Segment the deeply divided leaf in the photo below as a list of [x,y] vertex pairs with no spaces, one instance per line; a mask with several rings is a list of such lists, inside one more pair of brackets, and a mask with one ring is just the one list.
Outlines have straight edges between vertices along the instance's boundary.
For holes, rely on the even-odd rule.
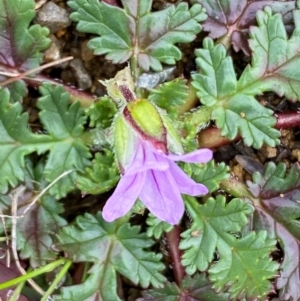
[[[140,228],[136,226],[131,226],[127,223],[121,225],[105,222],[100,213],[95,217],[88,214],[78,217],[76,225],[65,227],[59,235],[61,242],[56,245],[57,248],[66,252],[74,261],[94,262],[105,266],[101,272],[101,279],[108,279],[112,276],[112,281],[115,281],[114,275],[116,271],[128,278],[134,283],[146,288],[151,284],[155,287],[161,287],[165,280],[164,276],[160,273],[165,266],[160,262],[161,256],[152,252],[143,249],[148,248],[154,243],[144,233],[140,233]],[[101,292],[105,290],[107,294],[113,294],[116,288],[115,286],[98,287],[104,283],[101,281],[96,289]],[[105,298],[104,301],[113,299]]]
[[[256,234],[252,232],[243,236],[241,230],[247,223],[247,216],[252,212],[253,208],[247,203],[239,199],[234,199],[225,206],[225,197],[217,197],[217,199],[210,198],[205,204],[201,206],[197,204],[193,198],[187,198],[187,208],[194,221],[193,226],[182,234],[183,239],[179,247],[185,251],[182,260],[182,264],[187,267],[186,271],[191,274],[198,270],[203,271],[208,270],[210,280],[214,283],[214,287],[218,290],[228,290],[232,299],[243,298],[250,299],[265,300],[266,296],[274,289],[269,279],[275,277],[279,265],[269,257],[270,252],[274,250],[275,240],[266,238],[267,231],[261,231]],[[215,255],[220,258],[212,265],[210,265]]]
[[[71,16],[73,20],[78,22],[77,29],[81,31],[95,34],[100,36],[91,40],[88,45],[93,50],[95,54],[106,54],[106,58],[114,63],[121,63],[126,61],[134,55],[137,60],[140,67],[147,71],[151,68],[156,71],[162,70],[162,63],[174,65],[176,61],[181,59],[181,53],[175,43],[190,43],[202,29],[198,22],[205,20],[206,16],[204,11],[201,5],[195,4],[189,9],[187,3],[179,3],[177,6],[171,5],[164,10],[151,13],[152,0],[122,0],[124,9],[108,5],[103,1],[89,0],[72,0],[67,3],[76,11]],[[119,22],[111,22],[112,15]]]
[[[39,116],[45,128],[56,143],[52,147],[45,168],[44,173],[47,181],[52,182],[63,173],[71,170],[83,172],[86,166],[90,164],[88,159],[91,156],[88,149],[80,138],[83,133],[83,125],[86,119],[79,102],[75,102],[69,105],[69,94],[65,92],[61,86],[53,87],[49,84],[45,84],[39,88],[43,96],[39,99],[38,106],[41,110]],[[69,191],[74,189],[74,184],[76,172],[67,174],[62,181],[60,181],[52,187],[50,191],[57,196],[65,195]]]
[[[196,63],[201,68],[201,72],[193,75],[193,85],[197,91],[197,94],[202,103],[212,108],[211,118],[216,121],[217,126],[221,129],[221,133],[230,139],[234,139],[239,132],[244,139],[246,144],[252,145],[256,148],[261,147],[263,143],[273,146],[278,142],[279,132],[273,128],[276,120],[272,115],[272,110],[265,108],[256,101],[254,97],[259,92],[239,88],[239,82],[237,81],[231,58],[226,56],[226,49],[221,45],[214,46],[212,40],[206,39],[204,42],[204,49],[200,49],[196,51],[197,58]],[[251,84],[258,82],[253,80],[247,83],[251,88]]]

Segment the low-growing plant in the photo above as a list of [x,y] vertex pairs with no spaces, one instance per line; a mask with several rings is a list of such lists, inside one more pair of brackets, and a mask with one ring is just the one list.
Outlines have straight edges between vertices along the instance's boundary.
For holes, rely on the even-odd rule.
[[[300,125],[298,111],[278,112],[268,101],[258,101],[267,92],[294,104],[300,99],[300,1],[225,1],[207,0],[179,1],[175,4],[163,1],[163,7],[154,8],[152,0],[123,0],[119,1],[69,0],[68,4],[76,30],[87,34],[89,48],[114,64],[128,63],[110,78],[101,79],[107,95],[97,96],[60,83],[42,74],[43,51],[50,46],[49,29],[32,23],[35,15],[34,0],[0,0],[1,21],[0,52],[0,71],[2,82],[0,92],[0,238],[1,248],[0,297],[4,300],[100,300],[107,301],[130,300],[146,301],[205,300],[300,300],[299,244],[300,240],[300,169],[298,163],[268,162],[264,165],[246,156],[235,158],[248,173],[247,178],[238,179],[227,162],[214,161],[214,152],[222,144],[239,140],[255,152],[264,147],[273,148],[282,143],[280,129]],[[175,72],[182,64],[186,43],[196,55],[187,59],[195,62],[195,70],[189,74],[181,75]],[[34,127],[25,106],[32,107],[37,93],[31,87],[39,87],[35,110],[39,112]]]

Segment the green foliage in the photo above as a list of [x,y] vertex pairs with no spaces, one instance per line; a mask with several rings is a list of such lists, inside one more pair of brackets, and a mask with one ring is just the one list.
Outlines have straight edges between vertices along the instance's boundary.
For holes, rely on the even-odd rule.
[[[45,83],[41,88],[41,92],[43,96],[40,100],[38,105],[41,110],[40,117],[43,124],[50,135],[43,135],[33,134],[28,127],[28,114],[22,113],[22,108],[19,103],[9,104],[9,92],[6,90],[0,90],[0,131],[1,135],[0,154],[0,171],[3,176],[0,180],[0,191],[5,194],[8,189],[8,185],[15,187],[19,181],[24,180],[24,157],[33,152],[40,154],[50,150],[44,173],[46,180],[50,182],[54,180],[64,172],[73,169],[82,171],[89,163],[88,159],[90,155],[87,148],[80,139],[80,136],[83,132],[83,124],[85,120],[83,112],[78,103],[73,103],[69,108],[69,95],[65,93],[62,87],[54,87]],[[65,195],[69,191],[74,189],[74,179],[77,173],[74,172],[52,187],[50,191],[58,197]]]
[[226,56],[226,49],[221,45],[214,46],[212,40],[208,39],[204,40],[203,48],[196,51],[196,62],[201,71],[193,76],[193,86],[197,89],[197,94],[203,104],[212,108],[211,117],[221,130],[221,134],[233,139],[240,133],[246,144],[259,148],[264,143],[273,146],[278,143],[279,132],[272,128],[276,120],[272,116],[273,112],[259,104],[254,97],[265,91],[272,91],[285,96],[292,101],[298,99],[300,94],[299,85],[299,50],[300,34],[298,29],[299,25],[300,10],[294,10],[293,15],[296,28],[289,40],[280,14],[272,15],[271,8],[267,7],[262,11],[257,12],[257,19],[258,27],[250,28],[250,47],[252,51],[252,62],[244,71],[238,81],[237,81],[231,57]]
[[164,287],[165,288],[153,289],[143,292],[143,298],[137,300],[140,301],[184,301],[188,299],[190,301],[212,301],[210,300],[219,301],[228,301],[228,293],[222,293],[216,294],[214,290],[212,289],[211,284],[205,276],[205,274],[196,274],[194,277],[186,276],[179,287],[174,283],[166,283]]
[[49,33],[49,30],[38,25],[29,26],[35,15],[35,2],[31,0],[16,1],[2,0],[0,3],[1,18],[0,29],[1,33],[0,42],[0,63],[13,67],[21,71],[25,69],[31,69],[39,66],[42,60],[42,55],[41,51],[47,48],[50,44],[50,40],[46,37]]
[[[101,36],[91,40],[88,45],[97,55],[106,54],[106,58],[114,63],[124,63],[134,55],[137,56],[137,60],[140,67],[147,72],[150,68],[156,71],[162,70],[162,62],[173,66],[176,61],[181,59],[181,51],[173,44],[180,43],[190,43],[202,29],[198,22],[205,21],[206,15],[201,5],[195,4],[189,9],[187,3],[180,3],[176,6],[172,5],[161,11],[151,13],[152,0],[122,0],[124,9],[117,7],[111,6],[102,1],[90,0],[72,0],[67,3],[76,11],[70,16],[73,20],[78,22],[77,30],[94,34]],[[118,22],[110,22],[113,15]]]
[[260,196],[261,198],[266,199],[283,194],[289,191],[296,189],[300,187],[300,168],[299,164],[294,164],[287,173],[286,168],[286,164],[282,163],[276,164],[272,162],[269,162],[266,167],[264,175],[262,175],[256,171],[253,175],[253,183],[247,182],[252,194],[256,197]]
[[178,113],[178,109],[177,107],[183,104],[185,100],[188,96],[188,91],[189,89],[185,80],[181,78],[179,78],[172,81],[161,84],[156,89],[152,89],[149,95],[148,99],[153,102],[161,108],[165,109],[168,114],[175,117]]
[[[249,90],[246,92],[242,89],[238,89],[238,85],[231,57],[227,57],[225,47],[221,45],[214,46],[213,41],[209,39],[204,39],[203,49],[196,50],[196,62],[203,72],[192,75],[193,79],[192,84],[196,90],[199,98],[204,105],[212,107],[211,118],[216,121],[217,126],[221,129],[222,135],[226,135],[229,139],[234,139],[239,132],[244,139],[246,144],[251,145],[257,148],[261,147],[263,143],[273,146],[278,142],[279,132],[272,128],[277,120],[272,116],[273,112],[259,104],[254,97],[257,91]],[[251,87],[251,81],[247,84]]]
[[105,129],[111,126],[114,117],[117,111],[115,104],[109,97],[105,96],[103,97],[102,97],[97,101],[92,104],[86,111],[86,115],[89,117],[90,121],[90,126],[93,127],[101,128]]
[[146,222],[148,226],[147,231],[147,236],[150,237],[154,237],[155,239],[159,239],[163,234],[164,232],[168,232],[172,230],[173,226],[167,223],[160,220],[150,213],[147,218]]
[[[56,143],[51,146],[51,151],[45,166],[44,175],[47,181],[52,182],[65,171],[72,170],[84,171],[85,167],[90,164],[88,159],[91,156],[87,148],[80,138],[83,133],[83,125],[86,119],[84,115],[83,110],[80,106],[79,102],[75,102],[69,105],[69,94],[63,91],[63,87],[59,86],[54,87],[49,84],[45,84],[40,87],[40,91],[43,96],[39,99],[38,106],[41,111],[39,115],[42,122],[45,128],[52,138]],[[69,191],[74,189],[74,183],[76,176],[76,172],[66,175],[63,180],[51,187],[50,192],[58,197],[64,195]]]
[[92,162],[92,166],[87,168],[85,175],[78,175],[76,179],[76,186],[84,193],[95,194],[99,194],[105,192],[109,190],[115,186],[119,180],[119,172],[115,160],[114,155],[111,150],[103,149],[103,153],[96,153],[95,158]]
[[[117,222],[109,223],[104,221],[100,213],[95,216],[88,214],[76,218],[76,225],[64,227],[59,234],[60,242],[55,247],[65,252],[76,262],[94,262],[98,266],[91,273],[97,274],[89,277],[96,277],[99,281],[95,287],[91,288],[96,282],[87,280],[84,287],[89,287],[89,294],[98,293],[104,301],[111,300],[119,300],[111,298],[116,294],[116,279],[115,275],[116,271],[128,278],[134,283],[139,284],[143,287],[147,287],[151,284],[155,287],[161,287],[165,279],[160,273],[165,266],[160,262],[161,256],[145,250],[153,245],[153,241],[147,237],[145,233],[140,233],[140,227],[132,226],[127,223]],[[63,288],[62,300],[66,299],[65,295],[76,294],[78,287]],[[84,300],[76,298],[77,301]],[[110,285],[106,285],[109,280]]]
[[[204,271],[208,269],[209,277],[217,290],[227,290],[230,294],[231,298],[244,297],[247,299],[256,298],[259,300],[265,300],[266,296],[272,289],[272,283],[268,280],[275,277],[278,268],[278,264],[270,259],[269,255],[275,248],[276,241],[272,239],[267,239],[267,231],[261,231],[256,234],[251,232],[239,238],[242,228],[248,223],[247,216],[253,212],[252,206],[244,202],[240,199],[233,199],[227,205],[224,197],[219,196],[215,199],[211,198],[203,205],[198,205],[194,199],[190,197],[187,198],[187,208],[191,216],[194,221],[191,228],[182,233],[183,240],[181,241],[180,246],[185,252],[182,258],[182,263],[186,268],[187,274],[194,274],[197,270]],[[219,260],[210,266],[216,252]]]
[[22,108],[19,103],[9,104],[9,94],[8,90],[0,90],[0,132],[1,136],[0,151],[0,172],[3,176],[0,179],[0,189],[1,193],[6,193],[8,190],[8,185],[15,187],[18,183],[24,179],[24,156],[32,152],[36,151],[39,153],[45,152],[51,143],[51,137],[44,135],[34,135],[28,128],[28,114],[24,113],[22,115]]
[[216,164],[213,159],[212,160],[205,164],[193,165],[195,164],[191,165],[192,171],[192,177],[196,182],[204,184],[209,190],[211,193],[215,191],[219,188],[219,182],[220,182],[225,179],[229,178],[229,168],[223,163]]
[[253,173],[253,182],[248,181],[248,185],[252,194],[255,198],[256,208],[253,221],[253,229],[256,230],[263,228],[267,230],[270,237],[276,238],[279,242],[284,255],[281,264],[281,271],[280,275],[276,280],[276,287],[280,290],[279,297],[283,298],[288,294],[292,300],[298,300],[300,296],[300,292],[298,288],[294,283],[299,283],[300,279],[299,263],[300,253],[300,226],[299,222],[300,216],[300,206],[299,201],[300,197],[299,188],[299,174],[300,176],[299,164],[294,164],[287,172],[285,164],[281,163],[276,166],[273,162],[269,162],[266,168],[264,174]]

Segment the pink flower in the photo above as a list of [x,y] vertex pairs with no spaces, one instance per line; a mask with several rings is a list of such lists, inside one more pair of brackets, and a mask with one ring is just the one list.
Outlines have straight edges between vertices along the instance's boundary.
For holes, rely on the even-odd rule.
[[182,170],[174,161],[182,161],[192,163],[204,163],[212,159],[212,151],[208,149],[202,149],[182,155],[177,155],[171,154],[167,155],[153,148],[153,146],[145,141],[138,139],[138,142],[135,154],[130,164],[124,169],[124,173],[121,178],[113,194],[108,200],[103,210],[103,216],[106,221],[112,221],[126,214],[134,204],[138,197],[154,216],[170,224],[178,224],[184,213],[184,204],[181,193],[193,196],[197,196],[207,194],[208,190],[204,185],[197,183],[184,173]]

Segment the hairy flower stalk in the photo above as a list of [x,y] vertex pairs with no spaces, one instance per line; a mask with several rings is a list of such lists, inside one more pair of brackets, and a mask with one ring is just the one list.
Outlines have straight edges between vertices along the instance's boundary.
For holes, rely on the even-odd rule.
[[108,200],[103,209],[103,216],[105,220],[112,221],[124,215],[131,209],[138,197],[153,215],[171,224],[177,224],[180,220],[184,213],[184,204],[181,194],[196,196],[207,194],[208,190],[204,185],[197,183],[184,173],[175,162],[180,161],[191,163],[204,163],[212,159],[212,151],[208,149],[201,149],[184,155],[180,139],[171,123],[165,115],[149,101],[141,99],[136,99],[131,84],[127,84],[126,79],[129,69],[126,69],[118,73],[115,79],[105,82],[110,96],[117,95],[117,102],[120,106],[120,111],[114,122],[114,144],[116,157],[122,176],[113,194]]

